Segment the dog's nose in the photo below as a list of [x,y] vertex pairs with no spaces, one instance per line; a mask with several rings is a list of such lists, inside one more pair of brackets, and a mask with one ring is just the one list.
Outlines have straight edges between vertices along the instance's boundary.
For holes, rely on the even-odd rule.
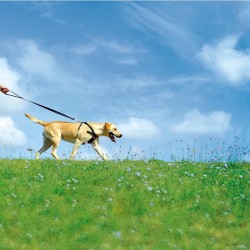
[[120,134],[119,138],[123,137],[122,136],[122,134]]

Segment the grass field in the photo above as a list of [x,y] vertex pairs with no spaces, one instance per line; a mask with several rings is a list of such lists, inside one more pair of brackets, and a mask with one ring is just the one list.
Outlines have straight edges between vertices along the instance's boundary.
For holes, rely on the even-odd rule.
[[159,161],[121,161],[115,162],[87,161],[72,161],[5,159],[0,159],[0,240],[0,249],[110,249],[239,249],[250,249],[249,234],[250,230],[249,221],[249,191],[250,175],[249,164],[198,163],[182,162],[170,163]]

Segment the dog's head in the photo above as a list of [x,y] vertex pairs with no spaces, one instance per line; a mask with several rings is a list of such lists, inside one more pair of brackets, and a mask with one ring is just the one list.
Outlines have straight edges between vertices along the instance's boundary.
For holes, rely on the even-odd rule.
[[119,138],[123,137],[122,136],[122,135],[114,124],[106,122],[105,125],[106,135],[112,140],[110,141],[116,142],[116,137]]

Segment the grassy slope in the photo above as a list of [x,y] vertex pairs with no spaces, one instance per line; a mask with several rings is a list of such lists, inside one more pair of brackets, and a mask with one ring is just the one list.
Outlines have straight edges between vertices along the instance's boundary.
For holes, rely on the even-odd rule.
[[157,161],[88,162],[43,160],[39,161],[13,160],[0,160],[0,249],[242,249],[250,247],[248,236],[250,230],[249,223],[249,164],[235,164],[227,167],[222,164],[182,163],[168,163]]

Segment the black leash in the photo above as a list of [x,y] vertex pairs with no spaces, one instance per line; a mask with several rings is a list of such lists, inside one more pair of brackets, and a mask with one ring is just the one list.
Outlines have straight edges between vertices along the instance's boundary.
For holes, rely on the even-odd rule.
[[75,121],[80,122],[80,127],[79,125],[78,131],[79,131],[83,123],[87,125],[90,128],[91,132],[89,131],[86,132],[93,136],[92,137],[88,142],[88,143],[92,143],[98,137],[91,126],[86,122],[81,122],[81,121],[77,119],[67,115],[54,109],[48,107],[35,102],[29,100],[22,97],[10,90],[8,91],[12,93],[13,94],[5,93],[5,94],[9,96],[10,96],[24,100],[41,107],[55,113],[70,119]]
[[8,91],[12,93],[13,94],[6,93],[6,95],[21,99],[29,102],[36,105],[48,110],[55,113],[68,118],[75,121],[80,122],[81,122],[81,121],[75,118],[69,116],[56,110],[40,104],[26,99],[22,97],[10,90]]

